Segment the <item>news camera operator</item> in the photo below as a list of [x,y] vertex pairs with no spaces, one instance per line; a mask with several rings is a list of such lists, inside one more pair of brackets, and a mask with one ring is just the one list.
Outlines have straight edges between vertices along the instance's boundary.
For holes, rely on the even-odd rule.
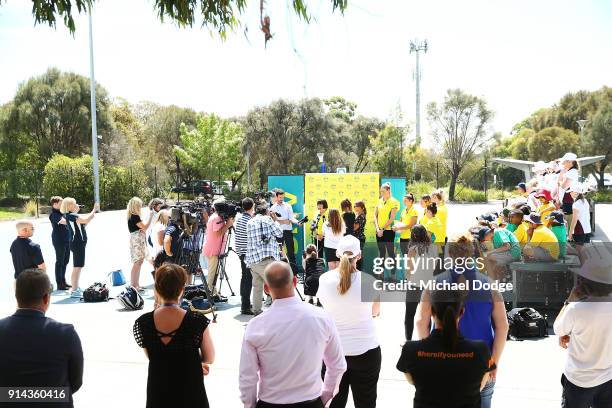
[[215,282],[216,280],[219,259],[219,255],[223,252],[226,234],[229,229],[234,225],[234,217],[225,218],[221,216],[219,208],[225,203],[225,199],[218,199],[213,202],[213,207],[215,211],[208,219],[206,226],[206,238],[202,249],[202,253],[206,259],[208,267],[207,283],[212,295],[216,294]]
[[274,202],[270,209],[273,212],[277,215],[277,221],[280,225],[283,234],[282,237],[282,241],[286,247],[286,255],[294,275],[296,277],[299,271],[296,261],[293,234],[293,224],[299,225],[299,221],[295,218],[292,207],[289,203],[284,202],[285,192],[281,189],[275,189],[273,193],[274,195]]
[[251,269],[252,277],[252,308],[254,316],[262,313],[262,304],[264,277],[264,271],[267,265],[275,261],[280,260],[280,251],[277,239],[283,237],[283,231],[278,223],[278,219],[275,213],[269,210],[266,203],[257,205],[255,212],[255,216],[247,222],[247,246],[245,262],[247,267]]

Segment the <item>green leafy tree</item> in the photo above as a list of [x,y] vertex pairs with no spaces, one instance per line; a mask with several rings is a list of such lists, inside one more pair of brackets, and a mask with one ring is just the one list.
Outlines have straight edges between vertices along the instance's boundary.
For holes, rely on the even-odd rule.
[[[54,153],[76,155],[90,152],[91,140],[90,83],[88,78],[72,73],[64,73],[52,67],[43,75],[32,78],[20,85],[13,100],[9,105],[8,118],[5,130],[7,134],[15,136],[27,146],[31,144],[36,154],[36,161],[28,164],[41,168]],[[107,136],[112,128],[109,107],[110,103],[105,89],[97,85],[96,95],[97,123],[98,135]]]
[[541,130],[530,137],[527,143],[527,147],[529,154],[529,159],[533,161],[543,160],[548,161],[559,158],[566,152],[570,151],[578,153],[580,145],[578,135],[571,130],[558,127],[550,127]]
[[[201,25],[213,31],[217,31],[222,38],[226,37],[227,33],[236,29],[241,25],[240,18],[245,10],[248,0],[154,0],[154,9],[161,21],[169,20],[176,23],[181,27],[192,27],[201,17]],[[32,0],[33,4],[32,13],[37,24],[46,24],[55,28],[57,19],[62,19],[65,25],[71,32],[75,32],[74,13],[85,13],[96,0]],[[260,21],[258,22],[267,42],[272,36],[270,30],[270,17],[265,15],[265,0],[259,0],[260,10]],[[293,0],[291,4],[294,11],[299,17],[309,23],[311,18],[304,0]],[[343,12],[347,6],[348,0],[331,0],[333,10],[339,10]],[[0,0],[0,4],[6,0]]]
[[371,161],[371,167],[385,176],[395,177],[404,176],[406,171],[405,153],[403,147],[403,141],[408,133],[408,129],[404,127],[399,127],[393,124],[387,124],[382,130],[377,131],[375,136],[371,137],[371,149],[370,153]]
[[448,90],[443,103],[439,105],[435,102],[430,103],[427,108],[428,119],[434,139],[441,149],[445,164],[450,174],[449,199],[454,200],[457,181],[465,165],[471,160],[478,151],[482,149],[490,138],[487,133],[488,127],[494,113],[488,109],[486,101],[480,98],[466,93],[460,89]]
[[589,154],[606,156],[603,160],[595,164],[593,173],[597,180],[599,189],[604,189],[604,180],[605,170],[612,160],[612,102],[606,102],[604,105],[603,103],[590,122],[589,128],[586,134],[585,149]]
[[260,178],[260,187],[264,185],[266,176],[273,173],[286,174],[300,173],[315,170],[318,166],[317,152],[323,152],[327,155],[337,146],[338,140],[331,120],[324,110],[323,103],[318,99],[306,99],[296,103],[285,100],[278,100],[265,107],[257,107],[249,112],[243,122],[245,133],[245,143],[242,150],[250,159],[251,166],[257,168]]
[[185,124],[181,126],[181,146],[175,146],[175,152],[183,164],[188,167],[199,177],[211,179],[231,180],[233,190],[245,173],[245,162],[241,150],[244,139],[244,133],[240,124],[219,117],[215,115],[203,115],[198,118],[196,128],[189,130]]
[[364,172],[369,165],[371,157],[370,153],[372,149],[371,140],[381,131],[385,128],[385,122],[376,118],[366,117],[359,115],[353,121],[348,132],[349,150],[355,155],[355,164],[351,167],[351,171],[358,172]]
[[512,158],[522,160],[529,160],[529,154],[528,145],[529,141],[536,133],[533,129],[529,128],[523,128],[514,136],[512,138],[508,147],[511,154]]

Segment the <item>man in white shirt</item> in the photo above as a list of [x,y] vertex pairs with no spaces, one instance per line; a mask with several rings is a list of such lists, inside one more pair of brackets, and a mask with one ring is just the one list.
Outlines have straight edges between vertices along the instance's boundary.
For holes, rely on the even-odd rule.
[[[268,265],[265,271],[265,290],[271,294],[274,301],[268,310],[250,321],[245,332],[240,360],[239,383],[241,398],[245,408],[282,408],[286,407],[305,408],[323,408],[337,392],[340,380],[346,368],[346,364],[336,327],[332,319],[325,311],[302,302],[295,296],[296,278],[286,263],[276,261]],[[321,379],[322,361],[326,366],[325,379]]]
[[270,209],[271,212],[275,212],[277,216],[277,222],[279,223],[283,233],[282,241],[286,248],[286,255],[294,275],[297,276],[299,270],[296,262],[294,241],[292,229],[294,224],[298,225],[298,221],[295,217],[293,211],[292,206],[284,201],[285,193],[282,189],[274,189],[274,202]]
[[559,345],[568,350],[567,359],[561,382],[563,386],[562,406],[574,408],[597,408],[612,407],[612,323],[612,253],[604,246],[609,244],[595,244],[589,249],[581,252],[582,266],[577,272],[577,282],[564,307],[560,312],[554,324],[554,331],[559,337]]

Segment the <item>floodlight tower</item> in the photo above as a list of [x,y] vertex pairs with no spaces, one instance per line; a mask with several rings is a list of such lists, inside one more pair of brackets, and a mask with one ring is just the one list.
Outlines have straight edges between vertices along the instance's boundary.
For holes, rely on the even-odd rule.
[[428,45],[427,40],[422,40],[417,39],[410,41],[410,53],[416,53],[416,68],[414,76],[416,83],[416,142],[417,146],[420,145],[421,140],[420,127],[420,81],[421,75],[419,63],[419,56],[421,51],[426,53],[428,49]]

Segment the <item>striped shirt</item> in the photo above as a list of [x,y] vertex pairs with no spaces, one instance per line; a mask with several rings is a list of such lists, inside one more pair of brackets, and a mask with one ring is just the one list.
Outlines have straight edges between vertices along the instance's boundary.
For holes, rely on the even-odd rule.
[[243,212],[240,216],[236,222],[234,229],[235,229],[235,250],[238,255],[246,255],[247,251],[247,222],[253,217],[248,212]]
[[270,257],[276,260],[280,260],[280,255],[279,246],[276,239],[283,237],[283,232],[278,224],[273,221],[271,217],[258,214],[247,222],[247,250],[245,262],[248,267],[261,262],[263,260]]

